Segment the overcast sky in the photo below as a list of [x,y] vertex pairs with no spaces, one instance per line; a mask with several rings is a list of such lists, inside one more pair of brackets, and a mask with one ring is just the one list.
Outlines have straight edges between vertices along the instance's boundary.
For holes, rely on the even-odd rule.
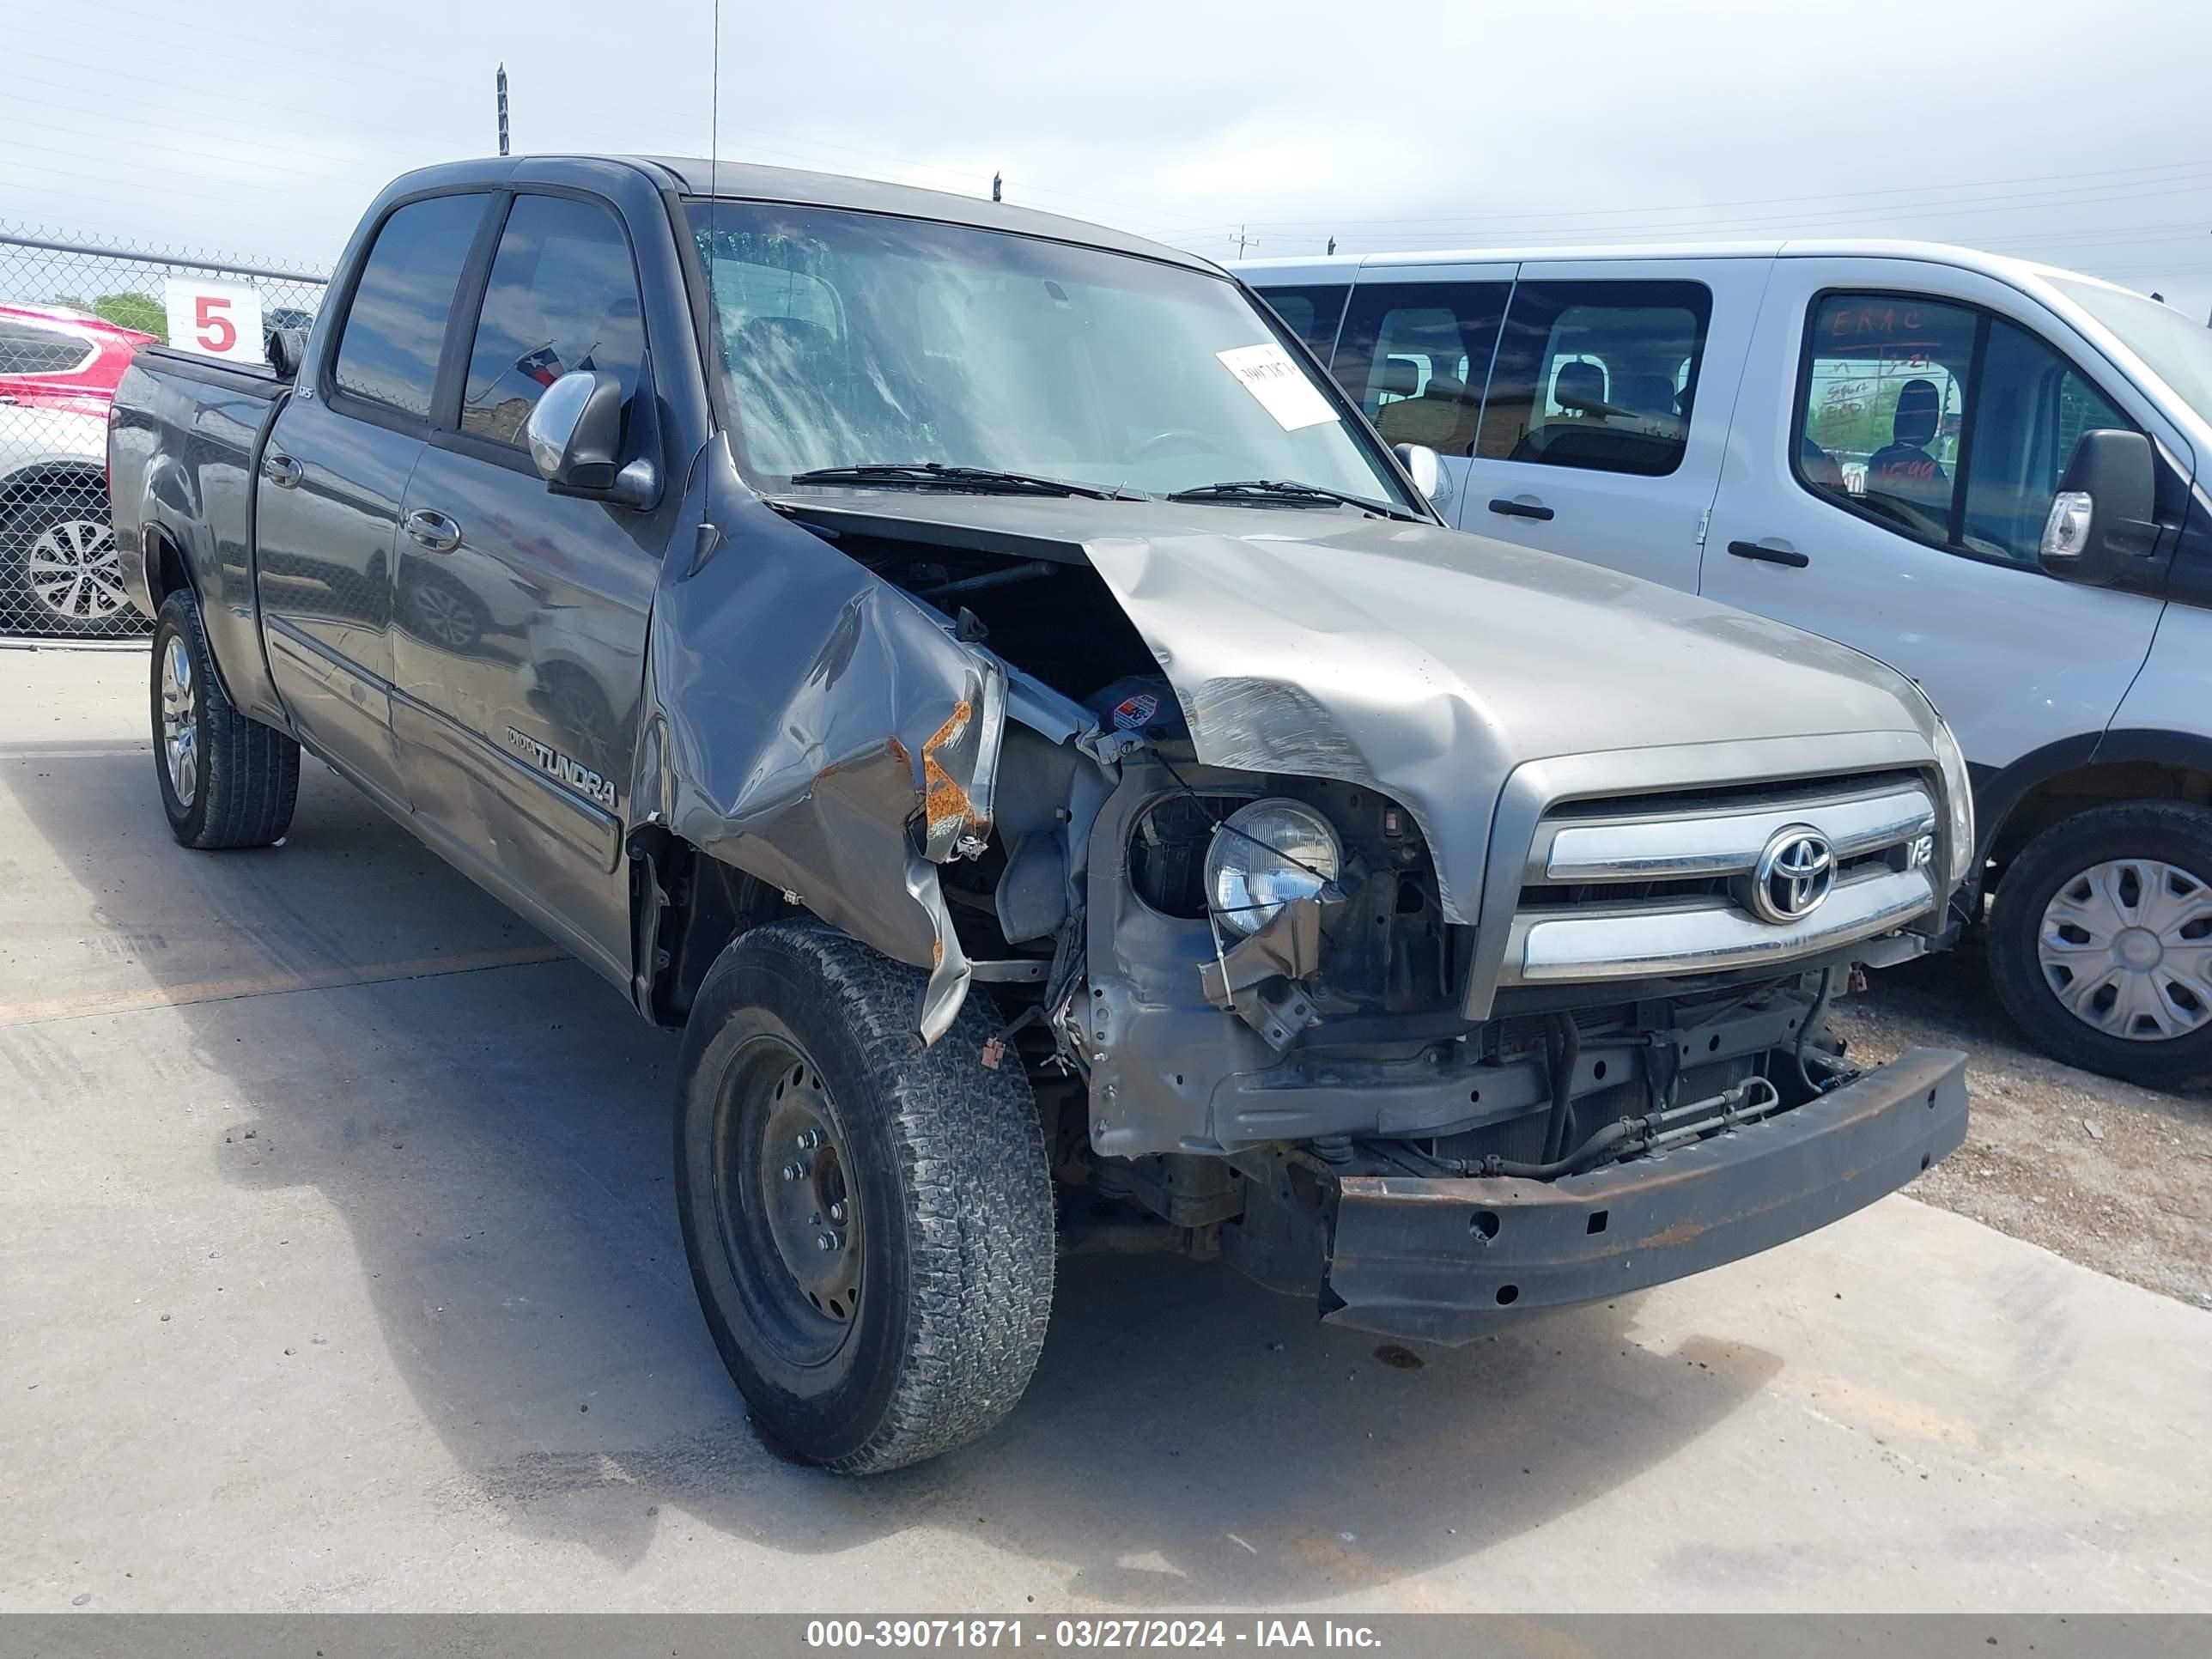
[[[2202,318],[2212,304],[2212,131],[2204,131],[2212,9],[2199,0],[1959,0],[1826,5],[1728,0],[1371,5],[1352,0],[1116,0],[1103,4],[829,0],[769,5],[725,0],[721,25],[720,154],[987,194],[995,168],[1011,199],[1123,226],[1225,258],[1241,227],[1255,256],[1379,249],[1824,234],[1929,237],[2045,258],[2163,295]],[[705,0],[0,0],[0,223],[326,265],[374,191],[407,167],[495,150],[494,69],[508,66],[514,150],[708,151],[714,9]]]

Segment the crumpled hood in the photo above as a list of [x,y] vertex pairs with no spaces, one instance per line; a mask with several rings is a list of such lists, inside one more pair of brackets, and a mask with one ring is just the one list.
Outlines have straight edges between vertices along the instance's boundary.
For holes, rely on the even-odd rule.
[[1244,509],[1260,526],[1237,537],[1193,532],[1087,538],[1084,550],[1156,654],[1183,706],[1200,759],[1216,766],[1368,781],[1414,811],[1435,850],[1449,913],[1471,919],[1492,807],[1508,775],[1530,760],[1607,750],[1870,732],[1932,734],[1933,712],[1907,679],[1864,655],[1814,635],[1593,565],[1428,526],[1362,520],[1336,527]]
[[1472,920],[1492,811],[1508,775],[1528,761],[1601,751],[1879,732],[1932,739],[1934,712],[1908,680],[1860,653],[1799,630],[1599,567],[1432,526],[1308,509],[883,494],[846,495],[830,512],[898,523],[918,537],[1090,562],[1152,650],[1183,707],[1200,760],[1220,767],[1370,783],[1413,810],[1435,851],[1448,915]]
[[[1083,548],[1156,653],[1184,704],[1203,757],[1217,765],[1282,764],[1305,745],[1341,745],[1407,761],[1433,752],[1507,763],[1594,750],[1863,731],[1926,731],[1926,706],[1902,677],[1859,653],[1792,628],[1593,565],[1431,526],[1365,521],[1334,536],[1297,537],[1291,524],[1234,538],[1198,533],[1086,538]],[[1284,719],[1290,706],[1305,705],[1313,727],[1304,732]],[[1274,713],[1253,706],[1255,695],[1286,692]]]

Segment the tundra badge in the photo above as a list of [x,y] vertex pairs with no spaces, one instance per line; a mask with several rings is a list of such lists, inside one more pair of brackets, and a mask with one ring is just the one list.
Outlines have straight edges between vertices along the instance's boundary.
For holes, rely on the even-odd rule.
[[615,810],[617,796],[616,783],[510,726],[506,732],[509,744],[558,781],[577,790],[606,809]]

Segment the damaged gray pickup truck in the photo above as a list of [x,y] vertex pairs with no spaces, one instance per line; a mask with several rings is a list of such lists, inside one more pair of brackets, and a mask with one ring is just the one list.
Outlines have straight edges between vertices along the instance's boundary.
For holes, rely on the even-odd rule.
[[708,1326],[760,1428],[792,1455],[844,1472],[890,1469],[969,1442],[1014,1406],[1043,1342],[1058,1249],[1156,1244],[1226,1261],[1356,1328],[1453,1343],[1518,1316],[1644,1287],[1778,1244],[1889,1193],[1961,1141],[1964,1058],[1924,1049],[1862,1072],[1824,1032],[1826,999],[1848,975],[1939,945],[1975,839],[1959,749],[1912,684],[1841,647],[1600,568],[1446,531],[1416,487],[1435,457],[1391,453],[1272,313],[1207,262],[1116,233],[1006,206],[854,180],[682,161],[550,157],[449,165],[400,179],[364,217],[309,337],[278,334],[265,372],[148,348],[121,385],[110,430],[114,524],[136,601],[156,619],[149,702],[161,799],[178,841],[202,849],[268,845],[288,831],[303,747],[616,984],[644,1017],[684,1033],[675,1132],[681,1223]]

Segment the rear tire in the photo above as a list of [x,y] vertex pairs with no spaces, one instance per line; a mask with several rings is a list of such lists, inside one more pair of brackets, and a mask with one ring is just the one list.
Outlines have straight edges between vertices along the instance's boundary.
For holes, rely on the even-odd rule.
[[923,975],[818,924],[777,922],[748,931],[721,954],[700,991],[684,1039],[675,1127],[679,1214],[695,1283],[711,1334],[761,1432],[787,1455],[841,1474],[879,1474],[971,1443],[1003,1419],[1025,1389],[1044,1340],[1054,1287],[1055,1207],[1036,1104],[1020,1068],[987,1069],[981,1055],[996,1025],[986,999],[974,989],[951,1032],[926,1049],[913,1028]]
[[213,669],[195,594],[182,588],[164,599],[156,620],[151,653],[150,698],[155,769],[164,811],[173,836],[182,845],[202,850],[270,846],[285,836],[295,811],[300,770],[300,745],[288,735],[243,715],[232,704]]
[[1988,920],[1988,954],[1992,980],[2004,1008],[2033,1042],[2063,1061],[2145,1086],[2172,1089],[2212,1074],[2212,810],[2180,802],[2139,800],[2100,806],[2075,814],[2042,831],[2013,860],[1999,881]]

